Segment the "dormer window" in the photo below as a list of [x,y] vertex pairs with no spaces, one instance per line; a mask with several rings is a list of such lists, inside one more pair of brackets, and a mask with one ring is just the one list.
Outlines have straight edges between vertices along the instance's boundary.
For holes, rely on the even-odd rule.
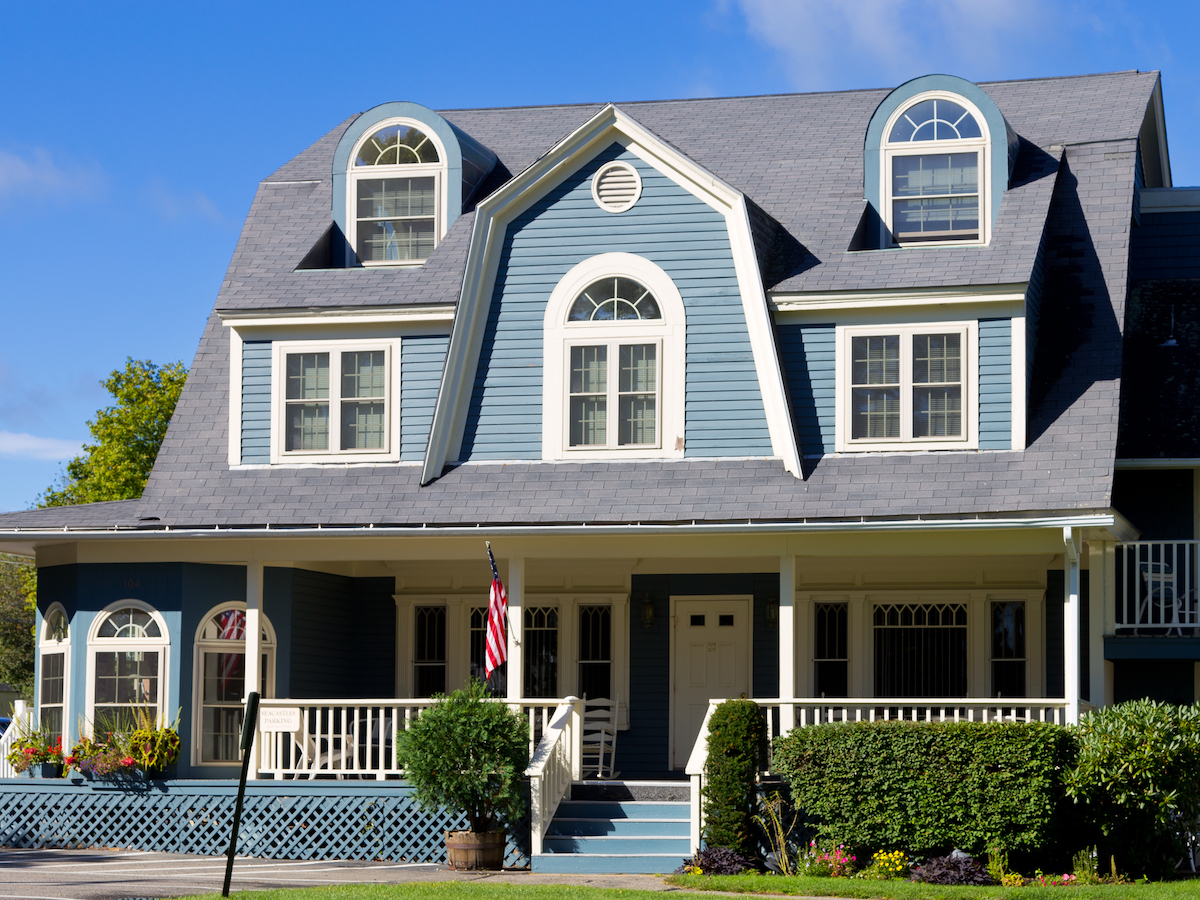
[[965,101],[937,95],[921,97],[894,116],[888,126],[884,150],[884,214],[893,245],[938,242],[986,242],[987,136],[982,125],[983,117],[965,105]]
[[391,121],[376,129],[359,142],[353,151],[348,198],[350,209],[347,218],[351,232],[349,239],[363,266],[412,264],[423,262],[435,248],[442,233],[445,214],[443,208],[445,154],[431,135],[410,121]]

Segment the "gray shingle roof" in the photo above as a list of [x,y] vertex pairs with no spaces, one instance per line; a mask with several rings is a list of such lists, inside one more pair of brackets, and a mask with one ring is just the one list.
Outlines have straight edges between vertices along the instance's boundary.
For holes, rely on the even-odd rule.
[[[690,460],[663,462],[463,465],[422,489],[417,466],[389,466],[228,469],[228,341],[216,315],[211,316],[153,476],[135,512],[172,527],[227,525],[714,521],[974,514],[1105,508],[1110,504],[1136,138],[1156,74],[1122,74],[983,85],[1025,141],[1015,187],[1005,198],[992,247],[845,253],[862,208],[861,143],[869,116],[887,91],[622,104],[632,116],[748,195],[811,253],[808,268],[779,282],[778,288],[813,290],[1003,283],[1029,279],[1043,234],[1046,277],[1032,387],[1030,446],[1025,452],[831,456],[818,461],[804,482],[792,477],[774,460]],[[218,309],[454,302],[472,220],[464,215],[428,263],[419,269],[293,270],[330,223],[328,165],[344,123],[263,182],[216,304]],[[500,157],[500,178],[522,169],[601,107],[450,111],[445,116]],[[40,511],[0,516],[0,527],[90,523],[130,515],[116,506],[106,510]],[[1070,145],[1060,163],[1051,145]],[[313,179],[320,184],[279,184]]]

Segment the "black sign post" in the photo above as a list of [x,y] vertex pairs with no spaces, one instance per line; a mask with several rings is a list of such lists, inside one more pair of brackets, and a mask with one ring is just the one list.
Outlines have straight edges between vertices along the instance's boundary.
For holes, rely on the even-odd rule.
[[232,871],[241,817],[253,742],[256,729],[260,696],[258,692],[248,694],[240,746],[243,754],[240,779],[230,839],[227,854],[227,861],[222,896],[229,897]]

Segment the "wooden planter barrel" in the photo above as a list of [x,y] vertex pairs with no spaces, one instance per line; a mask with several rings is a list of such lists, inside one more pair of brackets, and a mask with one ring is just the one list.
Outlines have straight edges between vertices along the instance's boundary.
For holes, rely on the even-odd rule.
[[506,835],[503,830],[484,833],[476,833],[468,831],[446,831],[445,836],[448,862],[455,870],[485,870],[498,871],[502,869],[505,855]]

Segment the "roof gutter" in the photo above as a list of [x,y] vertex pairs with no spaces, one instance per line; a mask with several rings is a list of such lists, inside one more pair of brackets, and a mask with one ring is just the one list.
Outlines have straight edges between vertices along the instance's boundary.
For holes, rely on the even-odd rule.
[[216,539],[239,538],[269,539],[324,538],[365,538],[461,537],[486,535],[537,536],[588,535],[640,535],[773,534],[860,532],[1022,530],[1076,528],[1102,528],[1114,531],[1114,536],[1127,530],[1136,534],[1119,514],[1110,512],[1048,517],[1010,518],[867,520],[834,522],[824,521],[693,523],[688,524],[512,525],[441,526],[424,524],[417,526],[289,527],[203,528],[141,530],[132,528],[97,530],[12,529],[0,532],[0,541],[58,540],[87,541],[145,539]]

